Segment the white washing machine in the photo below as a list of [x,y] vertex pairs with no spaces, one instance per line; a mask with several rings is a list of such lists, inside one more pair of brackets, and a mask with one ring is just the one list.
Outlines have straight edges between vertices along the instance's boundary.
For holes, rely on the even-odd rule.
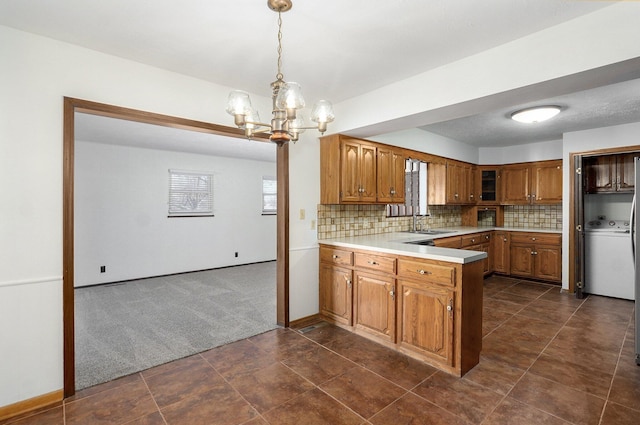
[[585,284],[584,291],[591,294],[633,300],[635,291],[635,270],[631,244],[631,237],[629,219],[621,220],[592,220],[585,224]]

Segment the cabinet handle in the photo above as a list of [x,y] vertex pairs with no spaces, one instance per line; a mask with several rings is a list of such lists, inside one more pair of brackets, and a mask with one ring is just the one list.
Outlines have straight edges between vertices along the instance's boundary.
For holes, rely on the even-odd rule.
[[418,273],[421,275],[431,275],[432,273],[432,272],[422,269],[418,269],[417,272]]
[[448,311],[451,318],[453,318],[453,299],[450,298],[447,307],[447,311]]
[[390,295],[393,301],[394,299],[395,301],[395,291],[396,290],[392,289],[391,288]]
[[397,192],[393,189],[391,189],[390,192],[391,195],[395,195],[396,193]]
[[507,238],[504,238],[503,241],[506,242],[507,242]]
[[458,193],[455,193],[454,196],[456,198],[460,197],[459,196]]
[[472,238],[471,241],[473,243],[475,243],[475,238]]
[[375,261],[370,260],[366,262],[369,264],[372,265],[378,265],[380,264]]
[[490,239],[490,235],[485,235],[485,239],[488,240]]
[[534,237],[532,237],[531,240],[534,241],[537,239]]
[[473,199],[474,197],[474,195],[472,194],[470,194],[470,199]]
[[332,257],[334,260],[340,258],[339,256],[334,254],[333,256],[332,254]]
[[349,288],[350,286],[351,288],[352,282],[350,278],[349,278],[345,275],[344,278]]

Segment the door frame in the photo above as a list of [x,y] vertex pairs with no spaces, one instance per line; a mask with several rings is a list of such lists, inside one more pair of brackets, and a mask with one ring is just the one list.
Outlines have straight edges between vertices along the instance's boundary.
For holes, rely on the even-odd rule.
[[[244,139],[244,132],[236,128],[122,107],[69,97],[64,97],[63,106],[63,323],[63,360],[64,398],[75,395],[75,340],[74,271],[74,180],[75,138],[74,129],[76,112],[84,113],[181,129]],[[288,143],[277,147],[277,193],[277,239],[276,260],[277,310],[277,325],[289,327],[289,160]],[[255,135],[257,141],[269,143],[268,135]]]
[[[587,157],[638,152],[640,156],[640,145],[634,145],[632,146],[627,146],[569,153],[569,158],[571,178],[569,180],[570,184],[569,225],[569,254],[568,259],[577,258],[580,254],[579,241],[576,235],[576,226],[580,224],[579,212],[576,199],[577,191],[582,189],[579,186],[574,177],[576,163],[580,162],[584,165],[583,159]],[[584,276],[579,276],[575,266],[570,266],[569,270],[568,293],[575,293],[576,289],[575,284],[578,278],[583,279]],[[584,175],[585,172],[584,167],[581,171]],[[581,268],[583,265],[583,259],[582,259]],[[579,199],[584,199],[581,195]],[[579,209],[582,210],[582,205]]]

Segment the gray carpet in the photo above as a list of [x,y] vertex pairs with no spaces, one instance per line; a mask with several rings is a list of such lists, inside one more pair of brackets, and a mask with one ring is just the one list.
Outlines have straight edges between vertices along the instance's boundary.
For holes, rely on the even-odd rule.
[[276,262],[263,263],[131,281],[124,283],[81,288],[75,289],[75,327],[76,389],[81,389],[110,380],[276,328]]

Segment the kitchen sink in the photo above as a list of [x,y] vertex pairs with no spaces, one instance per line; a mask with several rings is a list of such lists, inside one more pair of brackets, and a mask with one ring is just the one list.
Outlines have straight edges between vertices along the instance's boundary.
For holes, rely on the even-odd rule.
[[406,244],[424,245],[431,246],[435,246],[434,242],[432,239],[428,239],[426,240],[422,240],[410,241],[402,242]]
[[427,229],[425,230],[413,231],[409,231],[409,233],[425,234],[430,235],[437,235],[444,234],[453,233],[456,231],[450,230],[445,230],[431,229]]

